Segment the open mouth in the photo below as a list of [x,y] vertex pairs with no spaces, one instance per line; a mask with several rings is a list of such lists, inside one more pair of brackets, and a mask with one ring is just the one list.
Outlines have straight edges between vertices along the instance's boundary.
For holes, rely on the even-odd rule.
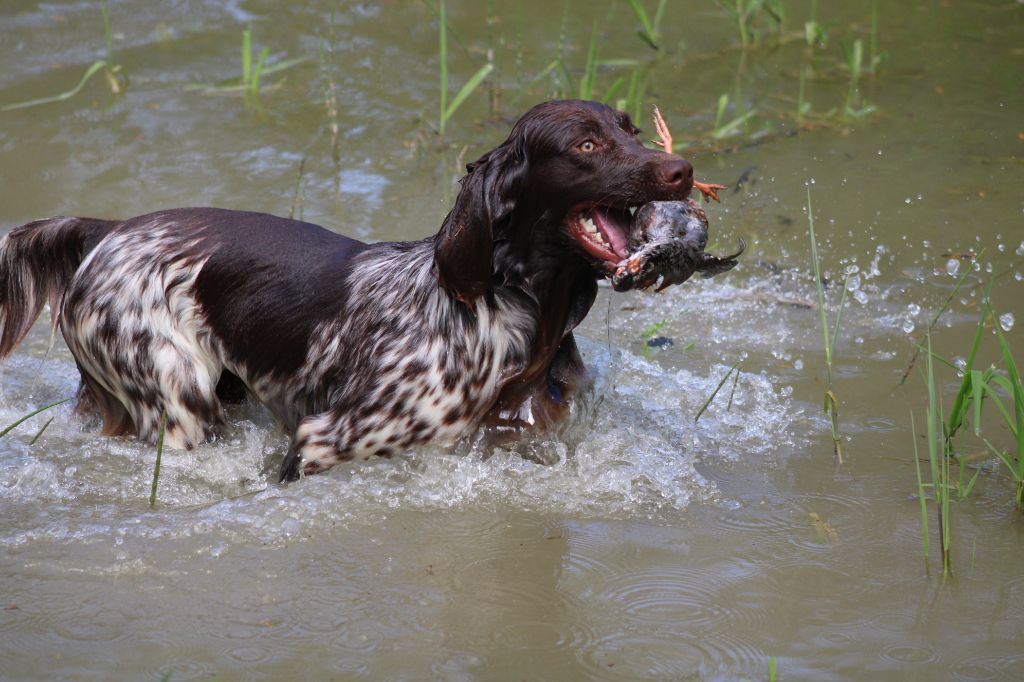
[[636,209],[621,209],[600,205],[583,205],[575,208],[567,215],[566,222],[569,232],[586,253],[597,259],[612,265],[617,264],[628,256],[628,241],[632,216]]

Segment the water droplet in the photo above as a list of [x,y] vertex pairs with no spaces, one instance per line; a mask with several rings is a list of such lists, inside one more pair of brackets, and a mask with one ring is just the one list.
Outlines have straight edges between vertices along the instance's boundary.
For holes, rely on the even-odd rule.
[[847,281],[847,289],[851,292],[855,292],[859,290],[861,286],[861,279],[859,274],[855,274],[850,277]]
[[921,201],[922,199],[923,201],[923,195],[919,193],[917,196],[917,200]]
[[910,197],[906,197],[904,200],[905,204],[910,204],[912,203],[912,199]]
[[815,179],[812,177],[809,182],[810,182],[811,185],[814,185],[815,183]]
[[1016,281],[1024,281],[1024,274],[1023,276],[1021,272],[1016,272],[1014,276]]
[[1013,327],[1015,322],[1015,318],[1013,313],[1003,313],[999,318],[1000,327],[1007,332],[1011,331]]
[[915,327],[914,321],[908,318],[905,318],[902,323],[902,328],[904,332],[908,334],[912,333]]
[[920,312],[920,306],[914,303],[908,305],[907,311],[909,315],[913,317],[918,315]]
[[1005,252],[1006,248],[1007,247],[1003,244],[1002,243],[998,244],[997,248],[999,252]]
[[946,270],[949,275],[955,276],[959,270],[960,264],[960,260],[952,258],[947,261],[946,266]]
[[862,290],[858,290],[853,293],[853,297],[858,303],[863,304],[867,304],[869,298],[867,294]]
[[961,374],[963,373],[966,368],[967,363],[965,358],[957,356],[959,357],[954,358],[954,365]]
[[802,360],[803,359],[798,359],[794,361],[794,368],[798,371],[799,371],[803,370],[804,364]]
[[1020,256],[1024,256],[1024,241],[1021,242],[1021,243],[1015,251],[1016,255]]

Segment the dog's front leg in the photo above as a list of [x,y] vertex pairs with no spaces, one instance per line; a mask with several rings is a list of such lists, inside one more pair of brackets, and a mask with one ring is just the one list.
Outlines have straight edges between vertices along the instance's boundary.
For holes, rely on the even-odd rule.
[[307,475],[322,472],[343,461],[352,459],[351,442],[351,430],[349,421],[332,411],[308,416],[301,421],[293,437],[288,451],[281,465],[279,476],[281,482],[297,480],[303,473]]
[[325,471],[339,463],[355,459],[365,460],[374,457],[392,457],[397,446],[406,446],[426,440],[430,433],[408,428],[401,422],[382,415],[354,418],[352,411],[335,408],[303,418],[296,430],[287,454],[282,463],[279,476],[281,482],[297,480],[302,475],[310,475]]

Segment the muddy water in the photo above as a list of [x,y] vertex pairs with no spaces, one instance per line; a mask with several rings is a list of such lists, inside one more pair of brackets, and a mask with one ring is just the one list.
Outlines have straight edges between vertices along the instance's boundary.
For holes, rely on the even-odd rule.
[[[983,284],[998,273],[992,296],[1019,356],[1023,306],[1024,10],[1015,2],[879,3],[883,71],[859,89],[877,113],[851,124],[820,116],[843,106],[848,84],[838,42],[869,41],[869,2],[822,9],[830,45],[810,55],[800,41],[741,53],[732,20],[710,3],[673,3],[665,18],[664,54],[658,58],[637,39],[627,3],[573,3],[566,33],[566,62],[579,77],[593,20],[601,25],[600,57],[637,59],[641,67],[609,67],[598,74],[598,94],[633,68],[649,69],[646,103],[658,102],[703,178],[733,186],[709,212],[718,252],[745,238],[750,246],[739,268],[714,280],[693,282],[659,293],[602,294],[579,335],[598,382],[565,435],[487,449],[472,439],[450,451],[424,448],[391,460],[351,465],[285,488],[272,480],[287,443],[257,406],[233,407],[227,437],[195,452],[166,454],[156,510],[147,507],[154,452],[130,440],[102,438],[65,405],[33,419],[0,441],[0,670],[9,679],[369,678],[374,679],[766,679],[773,656],[781,679],[1019,679],[1024,677],[1024,522],[1012,511],[1011,483],[995,464],[985,461],[972,497],[954,506],[954,576],[944,582],[922,556],[909,412],[923,422],[923,385],[916,371],[903,389],[898,381],[915,344],[965,268],[977,267],[936,328],[934,344],[949,359],[967,355]],[[365,239],[414,238],[434,232],[449,203],[457,167],[502,140],[514,115],[556,90],[549,77],[529,82],[557,53],[561,8],[547,3],[499,3],[489,29],[483,3],[450,3],[453,91],[495,50],[500,95],[496,114],[480,90],[456,114],[443,147],[428,126],[436,117],[437,22],[423,4],[152,3],[111,1],[114,57],[130,78],[126,94],[113,98],[99,76],[67,102],[0,114],[0,216],[4,229],[50,214],[129,216],[168,206],[213,205],[288,214],[301,158],[306,160],[297,207],[306,218]],[[88,65],[106,55],[98,4],[18,2],[0,7],[0,104],[51,95],[73,87]],[[77,380],[72,358],[41,324],[5,366],[0,383],[0,423],[73,393]],[[851,275],[835,362],[846,462],[837,468],[821,404],[824,372],[804,209],[810,183],[833,316],[845,273]],[[248,24],[272,61],[308,55],[310,62],[265,79],[260,99],[184,89],[238,75],[240,32]],[[756,108],[743,135],[712,141],[716,105],[723,92],[731,98],[721,124]],[[812,65],[804,87],[814,128],[794,136],[800,70]],[[331,80],[338,98],[339,161],[335,163],[323,93]],[[696,424],[693,418],[734,362],[741,369]],[[802,26],[804,7],[788,7],[787,31]],[[647,349],[641,334],[657,323],[660,343]],[[1006,447],[1009,435],[993,427],[988,436]],[[970,250],[978,261],[947,261]]]

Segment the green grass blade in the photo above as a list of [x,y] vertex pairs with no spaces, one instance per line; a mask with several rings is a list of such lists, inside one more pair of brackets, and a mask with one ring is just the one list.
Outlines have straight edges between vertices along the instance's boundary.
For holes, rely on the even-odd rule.
[[160,469],[167,419],[167,413],[164,409],[161,413],[161,418],[157,444],[156,457],[151,487],[151,494],[149,500],[150,508],[155,507],[156,501]]
[[926,561],[929,553],[929,535],[927,517],[927,506],[924,491],[925,485],[922,480],[920,464],[920,459],[915,422],[912,409],[910,413],[911,420],[915,467],[917,479],[920,506],[923,548]]
[[998,449],[986,439],[982,439],[990,450],[1007,468],[1016,481],[1021,479],[1021,474],[1015,466],[1015,461],[1004,451]]
[[600,101],[605,104],[609,104],[621,88],[625,83],[625,77],[618,77],[609,87],[602,97]]
[[249,89],[252,94],[259,94],[260,81],[263,74],[265,62],[270,52],[269,48],[265,47],[260,50],[257,62],[252,72],[249,85]]
[[461,105],[489,74],[494,70],[494,63],[488,63],[481,67],[463,86],[452,100],[444,114],[445,120],[450,119],[455,112]]
[[[657,33],[655,27],[652,23],[644,7],[640,4],[639,0],[627,0],[635,15],[641,23],[643,30],[637,34],[654,50],[658,50],[659,46],[657,42]],[[663,10],[663,6],[659,3],[658,14],[658,20]]]
[[79,82],[74,88],[54,96],[47,97],[0,106],[0,111],[8,111],[32,107],[45,104],[53,103],[69,99],[79,93],[91,77],[100,70],[108,66],[108,62],[104,60],[100,60],[93,63],[87,70]]
[[732,373],[737,370],[740,361],[737,361],[726,373],[719,382],[711,394],[704,403],[694,418],[694,422],[696,423],[708,408]]
[[831,341],[833,348],[836,345],[840,328],[840,324],[845,301],[848,291],[848,284],[850,276],[848,272],[845,278],[844,278],[841,296],[839,303]]
[[21,417],[1,431],[0,432],[0,439],[18,426],[32,417],[40,413],[59,405],[73,400],[73,398],[67,398],[53,402],[37,409]]
[[597,43],[598,25],[596,19],[593,24],[590,40],[588,46],[587,57],[583,76],[580,81],[579,88],[579,99],[586,100],[592,99],[594,81],[596,77],[597,57]]
[[1016,439],[1019,432],[1016,426],[1014,418],[1007,409],[1002,398],[991,386],[994,385],[1002,389],[1012,398],[1014,394],[1014,388],[1010,381],[1005,377],[998,375],[993,375],[985,385],[985,390],[988,398],[996,407],[1002,416],[1006,424],[1013,433]]
[[43,434],[55,418],[51,416],[29,442],[30,446],[35,444]]
[[284,60],[268,65],[264,65],[262,68],[262,76],[267,76],[293,67],[309,60],[305,57],[298,57]]
[[825,305],[824,294],[814,223],[810,189],[808,184],[807,189],[807,200],[808,218],[812,260],[814,268],[820,323],[825,344],[826,362],[831,367],[831,350]]
[[[974,431],[975,435],[980,435],[981,419],[981,413],[986,383],[984,377],[985,373],[978,370],[970,370],[970,386],[971,384],[970,400],[973,404],[974,424]],[[955,417],[958,422],[962,420],[962,416],[958,412]],[[954,417],[951,417],[951,429],[953,431]],[[966,404],[963,411],[966,412]]]
[[727,406],[727,411],[731,411],[732,406],[735,392],[738,382],[739,375],[738,366],[739,363],[737,363],[737,370],[734,374],[733,381]]
[[964,498],[968,497],[971,493],[981,472],[981,469],[976,469],[974,474],[968,483],[965,487],[963,491],[962,496]]
[[439,23],[439,68],[440,72],[439,115],[439,132],[443,136],[445,132],[447,118],[446,114],[447,108],[448,79],[447,60],[447,31],[445,1],[440,0],[438,7]]
[[751,109],[742,115],[734,119],[724,126],[717,128],[713,131],[712,136],[715,139],[721,139],[729,136],[737,132],[739,128],[743,126],[746,122],[757,114],[757,109]]
[[251,26],[243,30],[242,43],[242,75],[243,83],[249,84],[251,75],[252,60],[251,47]]
[[[963,273],[958,280],[952,290],[931,320],[926,329],[926,333],[933,331],[941,316],[947,309],[961,288],[966,279],[972,272],[972,268],[965,268]],[[922,346],[918,345],[902,375],[900,385],[905,383],[919,355]],[[976,340],[968,365],[973,367],[974,356],[977,351],[977,345],[980,341],[981,333],[981,329],[979,329],[976,335]]]

